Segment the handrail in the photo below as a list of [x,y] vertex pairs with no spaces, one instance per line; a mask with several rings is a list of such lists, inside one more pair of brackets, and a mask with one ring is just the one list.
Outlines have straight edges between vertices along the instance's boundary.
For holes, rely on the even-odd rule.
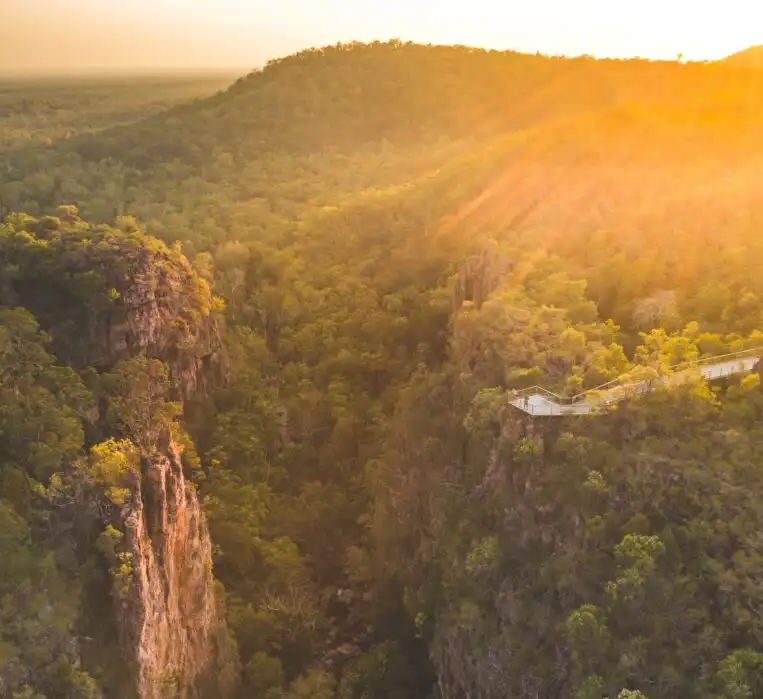
[[[619,383],[626,379],[636,379],[636,375],[628,372],[614,379],[571,396],[561,396],[541,386],[537,385],[514,391],[516,397],[522,397],[541,393],[553,398],[561,404],[571,405],[583,399],[590,393],[600,391]],[[737,358],[751,353],[763,351],[763,346],[759,346],[724,354],[705,357],[688,362],[681,362],[667,368],[667,371],[674,372],[678,369],[685,371],[705,363],[716,363],[720,360]],[[645,365],[634,366],[635,370],[643,369],[644,373],[650,373],[655,370]],[[626,384],[622,384],[624,388],[642,382],[633,380]],[[663,378],[659,375],[653,378]]]

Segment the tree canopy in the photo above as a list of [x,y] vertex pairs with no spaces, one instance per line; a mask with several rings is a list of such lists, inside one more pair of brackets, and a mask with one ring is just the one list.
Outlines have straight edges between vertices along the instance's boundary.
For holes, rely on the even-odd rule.
[[[114,120],[111,108],[82,93],[82,122],[47,124],[43,87],[25,117],[35,140],[0,150],[0,201],[9,214],[0,236],[0,526],[2,609],[0,675],[24,666],[17,690],[47,697],[114,695],[129,674],[93,629],[106,607],[96,591],[118,584],[125,561],[116,555],[122,532],[102,526],[79,540],[62,513],[77,486],[91,488],[93,507],[117,507],[165,428],[184,446],[183,464],[201,495],[214,546],[211,561],[240,657],[240,698],[421,699],[427,698],[730,699],[759,696],[763,686],[760,567],[763,490],[759,464],[763,402],[759,373],[665,387],[588,418],[533,419],[510,407],[511,392],[536,383],[568,396],[631,372],[667,373],[677,363],[763,345],[760,143],[763,73],[739,62],[697,63],[576,59],[390,42],[313,49],[271,63],[211,97]],[[160,342],[102,358],[84,329],[122,305],[130,274],[149,258],[150,274],[140,276],[165,311]],[[178,394],[177,379],[213,361],[206,317],[219,323],[227,380]],[[22,628],[56,629],[36,655]],[[60,650],[72,628],[89,639],[78,652]],[[90,112],[102,115],[101,128],[88,127]]]

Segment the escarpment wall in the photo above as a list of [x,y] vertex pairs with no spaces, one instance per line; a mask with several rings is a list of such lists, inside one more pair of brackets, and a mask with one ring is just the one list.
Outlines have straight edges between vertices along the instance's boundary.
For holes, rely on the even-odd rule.
[[[171,400],[181,402],[226,380],[219,326],[210,289],[181,252],[139,232],[87,225],[74,216],[71,220],[26,221],[0,239],[0,253],[6,265],[0,283],[0,305],[28,307],[48,335],[58,362],[80,371],[110,372],[119,361],[142,355],[166,363],[171,384]],[[237,680],[236,656],[215,596],[210,535],[195,489],[183,473],[180,450],[164,429],[158,444],[142,445],[143,454],[130,475],[124,503],[105,514],[87,515],[93,509],[87,499],[98,496],[92,481],[75,507],[81,512],[83,542],[95,540],[102,527],[110,525],[121,532],[111,563],[118,632],[140,699],[225,699]],[[108,437],[112,423],[97,431],[98,438]]]
[[137,671],[138,692],[141,699],[166,699],[174,696],[186,699],[227,695],[235,684],[235,655],[218,609],[211,566],[212,548],[205,519],[193,485],[184,478],[178,446],[169,442],[163,452],[146,459],[128,502],[123,506],[121,514],[125,535],[123,551],[128,553],[129,579],[123,588],[115,588],[121,620],[120,629],[124,648],[132,655]]

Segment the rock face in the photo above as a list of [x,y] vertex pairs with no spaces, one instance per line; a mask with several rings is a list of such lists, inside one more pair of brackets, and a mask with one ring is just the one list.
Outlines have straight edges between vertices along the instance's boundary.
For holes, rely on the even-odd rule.
[[[180,251],[136,231],[89,226],[74,216],[71,220],[22,221],[17,230],[0,239],[0,253],[6,264],[0,279],[0,305],[23,305],[32,311],[49,337],[58,362],[80,371],[109,372],[119,361],[140,355],[160,360],[167,366],[172,388],[170,399],[181,403],[198,391],[225,380],[222,347],[211,290]],[[205,519],[193,485],[184,478],[179,448],[166,436],[146,447],[140,463],[130,473],[129,496],[119,512],[111,512],[100,524],[110,524],[122,533],[113,574],[120,641],[134,674],[139,699],[225,699],[236,679],[235,657],[222,616],[218,612],[212,568],[212,547]]]
[[59,362],[80,370],[91,367],[101,371],[110,369],[120,360],[143,354],[167,363],[176,394],[173,398],[181,401],[195,392],[223,379],[225,374],[221,351],[222,345],[210,289],[181,252],[137,232],[127,233],[103,227],[76,226],[70,229],[38,232],[38,237],[32,237],[26,232],[7,237],[0,246],[8,270],[0,278],[0,304],[10,307],[22,305],[29,309],[52,339],[52,349]]
[[486,299],[497,287],[501,281],[514,267],[514,261],[499,254],[497,247],[493,245],[482,249],[478,254],[461,265],[455,284],[453,301],[455,310],[459,310],[465,302],[470,302],[479,310]]
[[118,282],[119,302],[105,319],[103,326],[94,328],[97,334],[107,334],[99,345],[107,350],[107,362],[112,364],[119,360],[141,354],[164,361],[167,365],[179,400],[186,399],[199,390],[206,390],[210,384],[222,381],[224,377],[219,329],[211,313],[212,300],[208,287],[196,274],[184,258],[176,258],[169,264],[157,264],[156,255],[140,254],[133,257],[130,264],[129,277]]
[[170,442],[164,455],[154,456],[146,460],[129,502],[124,507],[122,513],[125,535],[124,550],[128,555],[129,578],[121,589],[115,589],[120,609],[122,645],[131,655],[137,671],[138,693],[141,699],[225,697],[235,684],[235,657],[216,603],[211,565],[211,544],[205,520],[194,488],[184,477],[178,448]]
[[[236,657],[216,602],[212,563],[212,546],[204,516],[194,486],[184,478],[179,447],[167,436],[141,464],[141,472],[133,485],[131,498],[121,514],[121,529],[125,532],[123,552],[129,555],[130,579],[124,589],[116,589],[122,645],[135,666],[139,699],[184,699],[225,698],[236,683]],[[219,330],[211,311],[212,299],[208,288],[183,257],[164,258],[141,251],[129,260],[129,274],[116,282],[119,300],[96,333],[108,333],[101,347],[106,348],[108,365],[139,354],[162,360],[168,367],[175,400],[181,401],[223,379]]]

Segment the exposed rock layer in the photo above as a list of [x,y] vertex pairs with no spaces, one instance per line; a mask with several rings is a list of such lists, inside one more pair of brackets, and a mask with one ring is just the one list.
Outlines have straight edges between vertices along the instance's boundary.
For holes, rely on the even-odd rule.
[[103,371],[113,367],[116,362],[142,353],[167,363],[176,394],[174,398],[181,400],[223,378],[222,345],[210,289],[179,250],[169,248],[146,236],[107,229],[78,227],[72,230],[46,232],[47,238],[34,239],[24,233],[8,238],[2,250],[9,272],[0,279],[0,304],[11,307],[22,304],[33,313],[43,329],[51,335],[53,350],[60,362],[80,370],[91,366]]
[[133,654],[137,670],[138,693],[141,699],[166,699],[174,696],[191,699],[204,696],[225,697],[235,681],[235,657],[217,607],[211,565],[211,544],[205,520],[194,488],[184,477],[178,448],[170,442],[164,455],[153,456],[144,463],[142,478],[136,480],[132,497],[122,510],[125,535],[125,550],[129,555],[131,571],[129,583],[117,592],[122,619],[121,629],[123,646]]
[[[168,366],[174,400],[181,401],[225,379],[219,330],[209,287],[180,251],[134,231],[88,226],[74,216],[70,221],[31,222],[26,231],[18,230],[1,241],[6,270],[0,281],[0,305],[28,307],[51,338],[58,361],[79,370],[109,371],[121,360],[141,355],[161,360]],[[153,446],[134,475],[129,498],[121,512],[105,518],[125,534],[118,550],[114,595],[117,599],[117,624],[123,649],[133,669],[140,699],[224,699],[235,679],[235,655],[216,602],[210,537],[195,489],[184,477],[179,449],[169,438]]]
[[129,277],[119,290],[120,302],[105,319],[105,327],[96,330],[107,332],[105,345],[110,363],[139,354],[160,359],[168,365],[178,399],[186,399],[197,391],[207,389],[210,384],[223,379],[222,344],[216,319],[211,312],[212,299],[209,290],[189,266],[174,259],[174,264],[157,265],[150,255],[138,255],[131,261]]

